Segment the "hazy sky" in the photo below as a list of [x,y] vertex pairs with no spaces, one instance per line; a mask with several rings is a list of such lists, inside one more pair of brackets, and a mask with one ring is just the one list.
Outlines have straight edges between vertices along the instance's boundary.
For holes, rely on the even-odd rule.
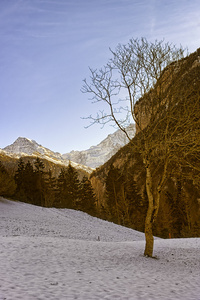
[[96,106],[91,104],[87,95],[80,92],[83,79],[89,75],[88,67],[98,68],[105,64],[110,57],[109,47],[114,49],[118,43],[127,43],[130,38],[145,37],[150,40],[161,39],[174,43],[178,46],[188,47],[190,53],[200,47],[200,0],[194,0],[43,0],[0,0],[0,117],[0,148],[7,146],[20,136],[36,140],[40,144],[54,151],[64,153],[74,150],[83,150],[97,144],[115,130],[108,125],[103,129],[97,125],[84,129],[89,122],[80,118],[92,114],[97,110]]

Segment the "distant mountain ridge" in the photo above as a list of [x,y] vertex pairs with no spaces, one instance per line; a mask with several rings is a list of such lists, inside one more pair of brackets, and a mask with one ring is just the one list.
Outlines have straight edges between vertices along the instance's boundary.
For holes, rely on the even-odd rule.
[[[122,147],[126,145],[129,141],[125,133],[119,129],[112,134],[110,134],[101,142],[98,145],[90,147],[89,149],[81,151],[72,151],[69,153],[63,154],[63,157],[70,160],[75,162],[81,164],[88,166],[92,168],[96,168],[103,164],[107,161]],[[127,131],[132,139],[135,135],[135,126],[134,124],[130,124],[127,128]]]
[[38,154],[41,155],[45,155],[51,157],[56,158],[60,160],[63,160],[62,156],[60,153],[51,151],[51,150],[40,145],[35,141],[28,138],[22,137],[18,137],[16,141],[12,144],[2,149],[4,150],[4,151],[17,154],[24,153],[28,155]]
[[[23,137],[19,137],[14,143],[6,147],[1,150],[3,152],[7,155],[16,158],[27,156],[38,157],[45,159],[55,164],[59,164],[64,166],[68,166],[69,164],[69,160],[63,158],[61,154],[60,153],[51,151],[51,150],[40,145],[35,141],[28,138]],[[81,169],[89,173],[91,173],[93,169],[89,167],[81,165],[75,162],[70,162],[72,166],[76,168],[77,169]]]
[[[60,153],[51,151],[51,150],[39,144],[35,141],[25,137],[18,137],[16,141],[12,144],[2,149],[6,154],[12,156],[16,157],[25,156],[37,156],[52,161],[52,162],[61,164],[68,165],[70,160],[72,165],[76,168],[81,168],[85,170],[90,173],[94,168],[98,167],[103,164],[109,159],[122,147],[128,143],[128,139],[122,131],[118,130],[112,134],[109,134],[109,136],[96,146],[91,146],[88,150],[78,151],[72,151],[68,153],[61,155]],[[135,134],[135,126],[131,124],[128,129],[132,138]]]

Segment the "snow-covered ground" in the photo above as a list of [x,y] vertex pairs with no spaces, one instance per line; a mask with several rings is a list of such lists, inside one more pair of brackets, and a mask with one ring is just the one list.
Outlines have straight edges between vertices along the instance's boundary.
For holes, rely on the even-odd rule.
[[43,208],[18,202],[9,201],[0,197],[0,300],[35,300],[50,299],[54,300],[75,299],[103,299],[164,300],[200,300],[200,238],[167,240],[155,239],[155,254],[159,259],[147,258],[143,256],[144,246],[144,234],[89,216],[81,212],[67,209]]

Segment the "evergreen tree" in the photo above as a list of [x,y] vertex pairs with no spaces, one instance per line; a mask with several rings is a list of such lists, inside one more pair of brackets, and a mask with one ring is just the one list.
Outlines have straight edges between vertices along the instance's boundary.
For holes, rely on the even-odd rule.
[[44,168],[44,163],[42,161],[39,157],[37,157],[35,162],[34,165],[36,169],[37,172],[40,173],[38,172],[43,173],[45,166]]
[[130,176],[130,173],[132,173],[132,169],[129,169],[126,175],[125,187],[128,210],[129,220],[131,227],[137,230],[144,231],[145,218],[147,210],[148,205],[148,201],[146,193],[146,188],[141,194],[138,189],[138,185],[136,181],[134,180],[133,176]]
[[67,188],[67,182],[66,169],[62,168],[57,181],[57,199],[56,203],[59,205],[55,205],[62,208],[68,207],[67,206],[66,200]]
[[35,162],[34,165],[36,169],[34,172],[35,178],[35,195],[36,199],[35,199],[39,206],[40,205],[45,206],[44,188],[44,164],[40,158],[38,157],[37,157]]
[[66,170],[63,168],[62,168],[57,180],[57,187],[56,196],[57,194],[56,198],[57,198],[55,202],[56,207],[65,207],[65,201],[64,201],[66,197],[65,198],[66,186]]
[[14,178],[17,185],[17,191],[19,191],[23,189],[24,174],[25,166],[23,161],[22,158],[19,158],[18,163],[18,168],[15,174]]
[[66,169],[62,169],[58,179],[57,187],[58,189],[59,205],[61,207],[72,208],[76,209],[78,205],[80,194],[80,182],[78,178],[78,174],[76,170],[69,163],[69,165]]
[[21,157],[18,162],[18,168],[15,174],[15,181],[17,185],[16,194],[17,199],[18,199],[25,202],[31,203],[36,205],[40,205],[44,204],[43,189],[43,165],[40,161],[40,159],[37,159],[35,165],[36,169],[35,171],[32,165],[29,160],[25,165],[22,159]]
[[96,211],[96,197],[90,181],[86,176],[84,176],[81,182],[80,199],[81,199],[79,204],[78,209],[82,210],[91,214],[95,215]]
[[16,185],[13,177],[11,176],[3,165],[1,161],[0,162],[0,196],[9,197],[13,195],[15,191],[16,187]]
[[173,237],[177,238],[181,237],[181,231],[184,226],[186,227],[188,224],[186,209],[184,201],[184,196],[182,188],[182,183],[181,176],[176,177],[175,186],[175,191],[172,195],[172,193],[168,191],[166,193],[166,199],[170,209],[171,216],[170,221],[171,229],[171,233]]
[[66,173],[66,198],[68,205],[69,208],[77,208],[78,202],[79,202],[80,192],[80,182],[78,178],[78,174],[75,168],[72,167],[70,163],[69,165]]
[[25,170],[25,166],[24,162],[22,158],[19,158],[18,163],[18,168],[16,172],[14,177],[16,185],[17,185],[16,191],[16,195],[17,199],[22,201],[26,201],[25,189],[24,184],[24,180],[25,176],[24,174]]
[[120,223],[120,199],[121,195],[120,195],[123,182],[123,177],[121,174],[119,169],[114,167],[115,166],[111,165],[107,176],[106,179],[106,190],[107,202],[106,202],[110,216],[110,217],[112,221],[117,221],[119,225]]
[[50,169],[49,172],[46,173],[44,181],[44,193],[45,203],[45,207],[53,207],[51,206],[55,205],[56,186],[56,178],[52,176],[52,173]]
[[35,190],[36,183],[36,178],[34,173],[33,166],[31,165],[30,161],[28,161],[25,166],[25,168],[23,174],[23,185],[25,196],[25,201],[33,204],[40,205],[40,203],[36,197],[36,188]]

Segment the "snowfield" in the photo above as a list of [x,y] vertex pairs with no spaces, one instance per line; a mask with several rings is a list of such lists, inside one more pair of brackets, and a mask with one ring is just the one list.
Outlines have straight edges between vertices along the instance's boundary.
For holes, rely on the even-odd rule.
[[0,300],[35,300],[50,299],[54,300],[75,299],[93,300],[98,299],[106,299],[161,300],[200,300],[200,238],[163,240],[156,238],[154,254],[158,259],[147,258],[143,256],[144,248],[144,234],[118,225],[94,218],[82,212],[65,209],[43,208],[19,202],[15,202],[0,198]]

